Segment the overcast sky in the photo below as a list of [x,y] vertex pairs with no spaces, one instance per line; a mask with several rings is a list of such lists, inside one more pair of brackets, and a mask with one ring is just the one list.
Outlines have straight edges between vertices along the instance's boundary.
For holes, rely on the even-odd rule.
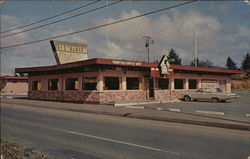
[[[171,48],[174,48],[181,57],[183,64],[189,65],[195,54],[195,32],[198,32],[198,56],[200,60],[209,60],[215,65],[225,67],[226,59],[229,56],[241,66],[241,62],[246,53],[250,51],[250,5],[243,1],[228,1],[214,2],[203,1],[191,3],[187,5],[172,9],[149,16],[122,23],[61,38],[54,40],[83,43],[88,45],[89,58],[105,58],[147,61],[147,53],[144,44],[143,36],[151,36],[154,40],[154,44],[150,45],[150,57],[151,61],[160,59],[163,54],[167,54]],[[65,21],[45,27],[28,32],[7,37],[1,39],[1,47],[38,40],[76,31],[106,23],[119,20],[176,4],[184,3],[180,1],[176,2],[172,1],[125,1],[109,7]],[[1,6],[1,31],[3,31],[27,24],[80,6],[88,3],[91,1],[20,1],[6,0]],[[52,65],[56,64],[49,41],[29,45],[1,50],[1,75],[13,75],[15,67],[26,67]],[[115,1],[104,1],[71,13],[36,25],[39,25],[92,9]],[[18,30],[20,31],[28,28],[23,28]]]

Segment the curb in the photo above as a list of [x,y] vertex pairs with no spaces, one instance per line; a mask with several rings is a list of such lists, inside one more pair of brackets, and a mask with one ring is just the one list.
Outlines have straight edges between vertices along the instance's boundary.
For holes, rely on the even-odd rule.
[[[52,108],[48,106],[44,106],[32,104],[28,104],[20,106],[29,106],[33,107],[46,108],[50,109],[68,111],[86,113],[99,114],[112,116],[125,117],[130,118],[143,119],[159,121],[171,122],[178,123],[188,124],[204,126],[208,126],[221,128],[225,128],[239,130],[250,131],[250,124],[249,126],[245,125],[241,125],[224,123],[210,122],[195,120],[182,119],[174,118],[169,118],[165,117],[165,118],[160,117],[156,117],[143,115],[138,115],[131,113],[124,113],[126,114],[121,113],[109,112],[105,111],[87,110],[78,110],[70,108]],[[11,104],[15,104],[19,105],[17,103],[5,102],[2,103]]]
[[156,101],[158,100],[154,101],[145,101],[139,102],[141,101],[136,102],[120,103],[115,103],[115,102],[110,105],[112,105],[116,107],[121,106],[132,106],[139,105],[154,104],[167,103],[171,103],[180,102],[180,100],[176,99],[172,100],[162,100]]

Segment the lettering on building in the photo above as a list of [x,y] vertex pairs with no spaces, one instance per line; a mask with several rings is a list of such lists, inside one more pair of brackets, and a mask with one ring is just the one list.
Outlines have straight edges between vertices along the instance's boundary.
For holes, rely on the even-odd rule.
[[122,61],[116,60],[112,60],[112,64],[125,65],[131,65],[136,66],[140,66],[143,64],[139,62]]

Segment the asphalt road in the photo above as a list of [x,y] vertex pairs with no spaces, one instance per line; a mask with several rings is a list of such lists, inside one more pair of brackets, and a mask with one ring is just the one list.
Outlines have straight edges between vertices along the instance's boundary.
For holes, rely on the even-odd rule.
[[158,158],[161,159],[247,159],[250,154],[250,136],[249,131],[241,131],[226,129],[207,127],[172,123],[137,119],[132,119],[119,117],[91,114],[64,111],[32,107],[6,106],[2,102],[1,109],[1,138],[22,144],[26,146],[33,147],[42,152],[61,159],[154,159]]
[[171,103],[153,104],[145,105],[146,108],[154,108],[156,107],[165,109],[167,108],[171,108],[178,109],[183,112],[189,112],[194,113],[197,111],[202,111],[221,112],[225,114],[225,115],[229,115],[245,117],[248,116],[250,117],[250,90],[244,90],[242,91],[237,91],[233,92],[236,93],[241,96],[240,97],[240,98],[229,101],[225,103],[214,103],[210,101],[198,101],[186,102],[184,101],[176,103]]

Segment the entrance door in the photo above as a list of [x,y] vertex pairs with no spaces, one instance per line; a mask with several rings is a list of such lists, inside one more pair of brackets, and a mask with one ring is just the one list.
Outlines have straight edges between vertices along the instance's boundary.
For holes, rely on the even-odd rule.
[[153,78],[149,78],[149,97],[150,99],[154,99],[154,79]]

